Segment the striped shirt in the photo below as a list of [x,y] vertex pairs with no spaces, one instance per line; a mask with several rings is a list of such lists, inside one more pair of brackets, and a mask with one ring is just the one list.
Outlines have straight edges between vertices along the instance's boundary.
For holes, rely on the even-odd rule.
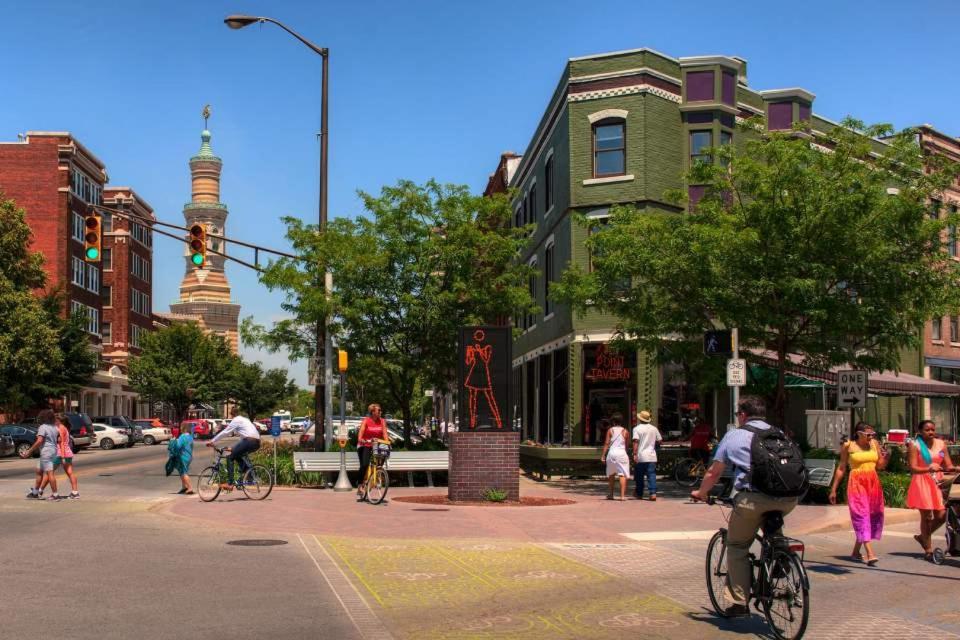
[[[751,448],[754,434],[746,429],[738,428],[727,432],[720,442],[714,456],[714,460],[722,462],[734,473],[734,487],[737,491],[752,490],[748,478],[751,468]],[[761,419],[751,419],[746,425],[763,430],[772,427]]]

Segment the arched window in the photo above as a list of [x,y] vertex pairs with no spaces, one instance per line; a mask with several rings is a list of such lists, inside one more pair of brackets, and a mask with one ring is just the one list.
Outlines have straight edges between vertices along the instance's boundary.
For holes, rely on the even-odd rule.
[[617,118],[608,118],[596,122],[592,124],[593,152],[593,177],[599,177],[625,175],[625,120]]

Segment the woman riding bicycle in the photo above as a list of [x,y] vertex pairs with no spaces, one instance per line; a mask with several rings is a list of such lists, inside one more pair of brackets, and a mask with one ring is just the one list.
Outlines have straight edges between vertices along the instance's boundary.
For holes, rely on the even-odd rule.
[[381,416],[381,406],[375,403],[368,406],[368,411],[370,415],[364,418],[359,428],[357,450],[360,468],[357,497],[357,501],[364,501],[363,486],[372,455],[374,442],[390,443],[387,432],[386,422]]

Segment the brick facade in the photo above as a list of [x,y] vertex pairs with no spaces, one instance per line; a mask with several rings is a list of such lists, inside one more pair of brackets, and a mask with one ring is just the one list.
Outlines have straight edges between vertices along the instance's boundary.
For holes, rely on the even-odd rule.
[[451,501],[482,501],[484,492],[490,489],[498,489],[506,492],[508,501],[519,501],[519,433],[510,431],[478,431],[450,433],[450,464],[448,488],[448,496]]

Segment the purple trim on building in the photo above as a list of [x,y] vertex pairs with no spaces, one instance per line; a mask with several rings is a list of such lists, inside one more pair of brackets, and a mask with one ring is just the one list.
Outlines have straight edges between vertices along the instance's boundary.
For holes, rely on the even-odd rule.
[[735,105],[736,83],[736,75],[732,73],[723,72],[722,79],[722,103],[733,106]]
[[688,112],[686,115],[687,124],[708,124],[713,122],[714,115],[712,111],[697,111],[695,112]]
[[688,102],[697,101],[710,101],[714,100],[714,71],[698,71],[686,73],[686,96]]
[[693,211],[700,200],[704,197],[707,187],[702,185],[688,186],[688,210]]
[[804,121],[809,121],[811,117],[811,106],[812,105],[800,102],[799,105],[799,120]]
[[779,102],[768,104],[768,130],[774,130],[792,129],[792,121],[793,102]]

